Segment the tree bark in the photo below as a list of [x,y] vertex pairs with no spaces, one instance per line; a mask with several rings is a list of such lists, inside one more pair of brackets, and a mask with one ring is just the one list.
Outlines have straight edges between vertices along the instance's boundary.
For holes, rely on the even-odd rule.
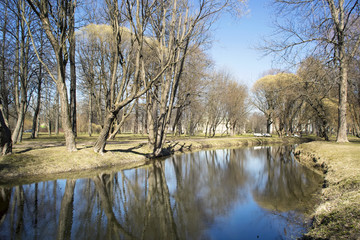
[[69,115],[70,110],[69,108],[67,92],[65,83],[59,80],[58,81],[58,85],[57,83],[61,104],[61,115],[62,125],[65,137],[67,150],[71,152],[72,151],[77,151],[75,141],[75,136],[72,130],[72,125],[70,121],[70,113]]
[[4,8],[5,8],[5,12],[3,16],[2,36],[1,51],[1,55],[0,59],[1,63],[0,70],[1,71],[0,76],[0,83],[1,91],[0,89],[1,98],[3,103],[2,108],[3,106],[2,112],[5,123],[8,124],[9,112],[8,106],[9,104],[8,95],[9,97],[8,89],[5,78],[6,76],[5,71],[6,73],[6,63],[5,59],[6,43],[7,26],[8,20],[8,0],[6,0]]
[[[123,113],[120,122],[113,127],[113,131],[111,133],[108,138],[109,140],[111,139],[115,139],[115,137],[119,132],[120,128],[124,125],[125,121],[130,115],[136,103],[136,99],[135,101],[128,109],[122,108],[123,109]],[[114,122],[115,124],[115,121]]]
[[99,153],[103,153],[105,152],[106,140],[107,140],[109,136],[110,130],[118,112],[109,112],[106,117],[105,122],[104,120],[104,125],[96,142],[95,143],[94,147],[93,147],[95,152]]
[[133,132],[134,134],[138,134],[139,132],[139,101],[140,100],[136,99],[134,105],[135,103],[135,112],[134,127]]
[[76,45],[75,36],[75,8],[76,0],[72,0],[70,3],[69,11],[70,16],[69,25],[69,43],[70,47],[69,49],[70,71],[70,115],[72,126],[72,130],[76,138],[77,134],[77,128],[76,107],[76,73],[75,52],[75,43]]
[[272,119],[270,115],[267,117],[266,127],[267,131],[267,133],[271,134],[271,131]]
[[55,109],[54,113],[55,123],[55,134],[58,135],[59,133],[59,124],[60,126],[59,120],[60,116],[59,107],[60,107],[59,102],[59,95],[58,91],[56,91],[55,100],[54,99],[55,103],[54,105]]
[[347,94],[348,76],[347,72],[348,70],[346,62],[342,62],[341,64],[340,62],[340,74],[339,95],[338,116],[338,126],[337,137],[336,141],[340,143],[344,142],[348,142],[347,133],[347,123],[346,119],[347,113]]
[[[13,132],[12,139],[13,143],[17,143],[20,139],[21,132],[25,117],[27,102],[27,96],[28,74],[29,53],[30,45],[30,37],[27,33],[24,19],[29,16],[25,16],[25,1],[19,1],[17,6],[18,14],[19,19],[18,19],[16,28],[17,28],[17,44],[18,49],[16,51],[17,58],[16,59],[16,71],[15,76],[19,75],[19,79],[16,76],[15,80],[16,100],[15,99],[17,110],[17,120],[15,128]],[[18,92],[18,79],[20,82],[20,95]],[[18,56],[20,51],[20,57]]]
[[92,93],[93,95],[92,91],[93,91],[91,86],[91,89],[89,95],[89,99],[88,114],[88,134],[91,138],[92,132]]
[[[27,102],[27,89],[28,67],[29,43],[29,35],[26,36],[25,24],[23,19],[20,19],[20,29],[21,37],[19,36],[18,40],[20,44],[16,44],[19,46],[19,50],[17,50],[17,56],[20,50],[20,57],[18,57],[16,62],[20,65],[16,69],[21,71],[16,73],[16,75],[20,73],[19,78],[20,76],[20,95],[18,92],[18,79],[15,79],[16,98],[17,116],[17,120],[15,128],[12,135],[12,140],[15,145],[18,142],[21,129],[23,125],[24,121]],[[19,16],[24,13],[25,3],[23,2],[19,2],[18,8]]]
[[11,153],[12,153],[12,145],[11,132],[7,125],[3,116],[3,107],[1,99],[0,100],[0,144],[1,154],[4,155]]
[[40,62],[39,67],[38,79],[37,96],[37,101],[34,113],[33,120],[31,137],[33,140],[36,136],[36,132],[37,128],[38,118],[40,110],[41,100],[41,92],[42,86],[41,88],[42,82],[42,65]]

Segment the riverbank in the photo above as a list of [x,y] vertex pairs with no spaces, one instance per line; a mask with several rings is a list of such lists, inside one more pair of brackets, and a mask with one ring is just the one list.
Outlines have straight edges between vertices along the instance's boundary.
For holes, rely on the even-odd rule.
[[[0,158],[0,185],[14,185],[61,178],[81,178],[94,175],[94,171],[103,172],[110,168],[112,171],[132,168],[141,166],[146,164],[150,160],[146,157],[151,153],[151,149],[148,147],[146,137],[138,135],[121,135],[113,141],[109,141],[106,147],[107,151],[104,155],[94,153],[92,147],[96,137],[89,138],[85,136],[81,136],[77,138],[77,145],[78,151],[70,153],[66,151],[63,140],[63,136],[41,136],[35,140],[25,138],[21,144],[16,144],[13,149],[13,154],[5,156]],[[239,136],[237,137],[224,137],[206,138],[202,137],[192,138],[178,138],[170,137],[167,146],[170,153],[179,153],[207,149],[262,145],[271,144],[292,144],[304,142],[310,139],[301,138],[255,137],[249,136]]]
[[321,202],[317,207],[312,217],[313,221],[311,229],[304,237],[304,239],[360,239],[360,141],[341,144],[333,142],[313,142],[302,144],[296,148],[295,154],[301,163],[313,169],[324,176],[324,182],[321,194]]

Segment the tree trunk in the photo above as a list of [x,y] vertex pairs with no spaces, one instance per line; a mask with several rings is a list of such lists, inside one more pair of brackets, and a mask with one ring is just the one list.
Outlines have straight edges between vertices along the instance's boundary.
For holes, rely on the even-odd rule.
[[[15,42],[16,49],[15,56],[14,77],[14,92],[15,108],[17,116],[17,120],[16,125],[14,131],[12,135],[12,141],[16,143],[17,141],[18,135],[20,128],[21,112],[23,109],[22,104],[20,101],[19,79],[20,73],[19,75],[20,65],[20,58],[19,54],[21,46],[20,45],[20,27],[19,20],[17,20],[16,23],[16,44]],[[18,14],[20,14],[20,9],[18,9]]]
[[21,126],[19,135],[18,140],[20,142],[22,142],[24,130],[24,121],[23,121]]
[[48,135],[51,136],[52,128],[51,120],[52,119],[48,118]]
[[135,101],[135,112],[134,127],[133,132],[134,134],[138,134],[139,132],[139,101],[137,98]]
[[70,4],[69,12],[70,16],[69,27],[69,45],[70,45],[69,49],[70,71],[70,115],[72,127],[72,130],[76,138],[77,134],[77,129],[76,108],[76,73],[75,52],[75,42],[76,44],[75,37],[75,5],[74,1],[71,1]]
[[[15,128],[13,132],[12,139],[14,144],[18,142],[20,133],[25,117],[27,101],[28,62],[29,48],[29,35],[26,35],[25,24],[24,19],[19,19],[17,26],[17,35],[18,37],[16,45],[20,48],[16,51],[16,59],[15,88],[16,94],[15,99],[17,110],[17,120]],[[24,11],[25,7],[25,2],[19,2],[18,9],[18,13],[20,17],[22,11]],[[20,79],[20,95],[18,89],[18,81]],[[18,73],[20,78],[18,79],[17,77]],[[18,56],[20,51],[20,57]]]
[[38,115],[37,123],[36,127],[35,136],[36,139],[39,135],[40,127],[40,115]]
[[91,138],[92,132],[92,87],[91,90],[89,94],[89,100],[88,115],[88,134]]
[[12,145],[11,132],[7,125],[3,116],[3,107],[1,99],[0,100],[0,144],[1,154],[4,155],[11,153],[12,153]]
[[268,116],[267,119],[266,125],[266,129],[267,133],[271,134],[271,129],[272,121],[271,116]]
[[2,21],[3,19],[2,34],[1,53],[0,62],[1,60],[0,72],[1,70],[0,77],[0,85],[1,91],[0,89],[1,98],[3,103],[2,108],[2,112],[5,123],[8,124],[9,112],[8,106],[9,104],[8,98],[9,94],[8,89],[5,78],[6,64],[5,58],[6,44],[7,24],[8,20],[8,0],[6,0],[4,8],[5,8],[5,12]]
[[156,107],[157,103],[155,99],[152,98],[151,93],[147,93],[147,122],[148,138],[148,142],[150,147],[155,151],[156,143],[156,138],[157,124],[155,120],[156,119],[157,119],[156,115],[157,115]]
[[99,136],[96,141],[94,147],[94,151],[98,153],[104,153],[105,151],[106,141],[108,138],[110,131],[111,127],[118,112],[109,112],[106,117],[105,121],[104,122],[104,126],[101,131]]
[[347,123],[346,119],[347,111],[347,93],[348,77],[347,73],[348,69],[347,64],[343,59],[340,63],[340,76],[339,95],[338,116],[338,126],[337,137],[336,141],[340,143],[341,142],[348,142],[347,133]]
[[177,135],[178,132],[179,134],[180,136],[181,134],[181,129],[179,129],[179,126],[181,126],[180,120],[182,113],[183,108],[181,107],[180,107],[176,109],[175,119],[172,127],[173,135]]
[[64,133],[66,144],[67,150],[71,152],[72,151],[76,151],[77,149],[76,150],[75,136],[72,130],[72,126],[70,120],[70,111],[68,101],[67,91],[65,83],[63,76],[65,76],[65,70],[63,66],[62,68],[61,63],[59,64],[58,65],[58,75],[57,88],[59,93],[61,105],[61,114],[62,126]]
[[55,112],[54,116],[55,120],[55,134],[58,135],[59,133],[59,120],[60,116],[59,109],[60,105],[59,107],[59,94],[57,90],[55,98],[55,109],[54,113]]
[[37,101],[34,113],[33,119],[32,130],[31,137],[33,140],[36,136],[36,132],[37,128],[38,118],[40,110],[41,98],[41,93],[42,75],[42,66],[43,65],[39,64],[39,71],[38,80],[37,97]]
[[[128,109],[122,108],[123,110],[122,116],[120,122],[114,127],[113,125],[113,129],[109,137],[108,136],[109,141],[111,139],[115,139],[115,137],[119,131],[122,126],[124,126],[124,124],[126,120],[130,115],[133,110],[134,106],[135,108],[136,100]],[[115,124],[115,121],[114,122]]]
[[21,102],[20,106],[18,110],[16,126],[15,125],[14,131],[12,135],[12,141],[15,145],[17,143],[19,138],[21,127],[24,121],[25,115],[25,104],[26,106],[25,100],[22,99]]
[[[20,44],[20,49],[21,53],[20,58],[20,95],[16,94],[17,99],[16,101],[18,105],[17,106],[17,120],[15,128],[13,132],[12,139],[13,143],[15,144],[18,142],[21,130],[24,123],[27,101],[27,93],[28,63],[28,52],[29,48],[28,41],[26,44],[24,34],[25,31],[24,28],[24,23],[22,22],[21,26],[22,32],[22,36]],[[17,80],[15,80],[17,86]]]

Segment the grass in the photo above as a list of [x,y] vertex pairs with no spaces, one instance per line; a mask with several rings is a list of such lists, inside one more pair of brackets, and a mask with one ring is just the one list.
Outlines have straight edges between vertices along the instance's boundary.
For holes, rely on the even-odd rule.
[[[147,156],[151,153],[151,149],[147,146],[147,137],[143,135],[123,134],[119,134],[115,140],[109,141],[106,147],[107,152],[103,155],[95,153],[92,148],[97,136],[89,137],[85,135],[79,135],[76,140],[78,151],[70,153],[66,151],[66,149],[63,135],[52,135],[42,134],[36,139],[30,139],[30,134],[25,134],[21,143],[14,145],[12,154],[0,158],[0,185],[11,185],[35,182],[60,178],[74,178],[85,177],[92,174],[93,175],[92,171],[102,171],[110,168],[116,171],[123,169],[141,166],[148,162]],[[200,136],[191,138],[182,136],[178,137],[168,136],[167,146],[173,153],[185,152],[203,149],[259,145],[281,143],[299,143],[302,139],[290,138],[285,138],[281,139],[276,137],[267,138],[263,137],[258,138],[250,135],[243,135],[232,137],[223,137],[207,138]]]
[[324,183],[322,193],[322,202],[316,209],[313,215],[313,224],[312,228],[307,235],[307,237],[318,239],[360,239],[360,141],[352,138],[350,143],[321,142],[319,141],[303,144],[296,149],[299,156],[299,161],[312,168],[316,171],[324,175]]

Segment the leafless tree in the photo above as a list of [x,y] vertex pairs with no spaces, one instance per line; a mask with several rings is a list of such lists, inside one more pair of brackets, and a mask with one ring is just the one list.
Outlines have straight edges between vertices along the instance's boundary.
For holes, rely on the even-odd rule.
[[[59,93],[61,105],[62,126],[64,130],[66,145],[68,151],[76,151],[75,135],[72,130],[72,125],[70,119],[70,110],[68,94],[67,90],[65,72],[66,74],[66,65],[68,61],[68,54],[69,52],[67,44],[69,40],[69,28],[71,20],[70,12],[70,8],[72,8],[75,3],[74,1],[66,1],[52,2],[48,0],[27,0],[27,2],[39,19],[48,39],[50,42],[53,49],[56,60],[57,75],[56,77],[42,59],[41,59],[37,50],[35,50],[38,58],[43,64],[49,75],[56,84]],[[29,29],[29,33],[31,33],[30,28]]]
[[324,66],[320,60],[310,57],[301,63],[300,67],[298,70],[297,74],[300,78],[301,83],[297,85],[297,92],[304,100],[309,108],[307,108],[307,111],[312,113],[308,115],[308,121],[310,120],[314,121],[317,126],[319,130],[318,132],[320,137],[322,137],[326,140],[329,140],[330,128],[331,124],[331,120],[335,116],[330,112],[331,100],[331,95],[335,88],[335,83],[332,82],[331,75],[331,71]]
[[14,144],[18,142],[24,121],[27,105],[28,96],[27,96],[30,79],[30,49],[31,45],[30,40],[30,36],[28,33],[26,23],[30,26],[31,25],[32,17],[25,2],[20,0],[16,2],[17,18],[16,31],[15,35],[16,41],[15,57],[14,78],[14,90],[15,106],[17,115],[16,119],[16,125],[13,131],[12,140]]
[[230,1],[214,1],[202,0],[193,2],[172,0],[173,1],[158,1],[161,7],[157,13],[152,17],[151,22],[155,33],[155,37],[160,44],[157,59],[159,66],[165,66],[167,57],[173,55],[173,62],[169,68],[162,75],[161,79],[148,94],[147,99],[147,109],[149,133],[148,137],[150,146],[153,150],[153,156],[160,156],[165,154],[163,147],[166,140],[166,134],[171,118],[172,112],[175,106],[175,102],[178,91],[180,81],[184,70],[184,66],[189,53],[195,49],[199,48],[199,41],[202,42],[200,37],[209,29],[217,14],[230,4]]
[[[111,73],[111,81],[110,83],[108,105],[102,130],[94,146],[94,151],[103,153],[105,149],[107,139],[115,119],[120,111],[126,106],[134,100],[138,98],[148,91],[153,83],[158,80],[163,73],[169,66],[173,58],[168,58],[165,64],[150,74],[149,69],[145,65],[145,59],[147,55],[145,51],[145,45],[150,45],[154,48],[158,43],[145,36],[145,32],[149,30],[149,25],[150,15],[158,8],[158,2],[149,1],[145,2],[137,1],[132,1],[122,2],[119,6],[117,1],[107,1],[107,10],[113,33],[113,47]],[[128,36],[128,44],[126,49],[121,47],[126,35]],[[129,28],[120,26],[125,23],[129,25]],[[120,70],[120,76],[117,75]],[[121,81],[118,82],[118,76]]]

